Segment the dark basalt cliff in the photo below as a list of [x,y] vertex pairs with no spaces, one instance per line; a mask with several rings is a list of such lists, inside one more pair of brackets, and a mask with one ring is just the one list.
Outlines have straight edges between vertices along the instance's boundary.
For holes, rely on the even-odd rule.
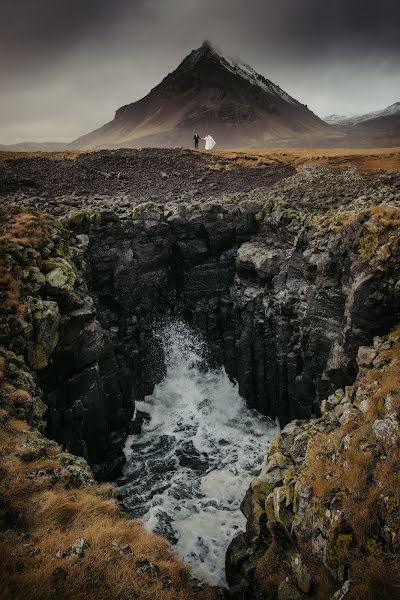
[[317,411],[322,398],[337,387],[352,383],[356,373],[355,357],[359,346],[368,343],[375,334],[389,330],[397,318],[398,297],[391,283],[393,265],[390,258],[376,262],[363,258],[360,248],[380,219],[368,210],[347,224],[338,223],[336,231],[322,221],[319,227],[302,226],[303,215],[270,206],[264,214],[258,201],[244,200],[238,203],[226,201],[184,205],[160,205],[149,203],[138,205],[128,219],[119,219],[110,211],[92,217],[82,212],[67,218],[68,225],[89,236],[88,257],[91,266],[90,285],[95,297],[99,322],[109,334],[121,367],[130,377],[134,398],[149,392],[159,373],[149,373],[149,342],[154,319],[169,314],[179,314],[206,334],[214,356],[239,383],[242,392],[250,404],[285,423],[294,418],[308,418]]
[[[30,359],[30,366],[39,370],[38,381],[44,391],[49,434],[66,445],[67,449],[88,459],[98,473],[108,477],[117,472],[121,459],[121,449],[135,401],[143,397],[163,375],[157,367],[157,349],[152,340],[154,321],[167,315],[179,315],[206,334],[214,360],[225,366],[250,404],[284,424],[295,418],[308,418],[318,413],[321,400],[339,386],[352,384],[356,374],[356,357],[359,346],[368,344],[376,334],[386,333],[396,322],[399,306],[396,283],[397,255],[392,253],[394,217],[387,208],[367,209],[368,200],[363,201],[365,211],[354,212],[362,186],[370,186],[370,203],[384,202],[391,189],[389,180],[374,187],[352,175],[336,175],[336,183],[346,194],[325,210],[321,199],[319,214],[304,197],[312,179],[317,195],[330,184],[329,170],[310,170],[266,192],[251,192],[240,197],[228,196],[201,202],[149,202],[133,205],[109,200],[109,210],[88,206],[84,211],[65,205],[62,226],[72,232],[62,242],[69,250],[43,246],[40,257],[25,256],[25,265],[40,270],[35,290],[41,302],[50,303],[34,332],[51,328],[54,338],[46,352],[52,358]],[[290,199],[296,193],[299,199],[296,209]],[[338,212],[341,202],[348,204]]]

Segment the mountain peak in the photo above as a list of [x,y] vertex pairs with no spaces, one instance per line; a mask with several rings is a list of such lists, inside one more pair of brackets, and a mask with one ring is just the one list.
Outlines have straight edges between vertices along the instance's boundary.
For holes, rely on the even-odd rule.
[[301,104],[284,91],[277,85],[257,72],[247,64],[238,60],[220,54],[211,43],[206,39],[199,48],[192,51],[181,63],[175,73],[179,72],[196,71],[197,67],[205,62],[213,64],[227,71],[232,75],[245,81],[253,86],[257,87],[271,96],[278,97],[288,103],[301,106]]
[[214,49],[211,42],[208,40],[204,40],[201,46],[201,48],[203,48],[207,50],[214,50]]
[[185,58],[183,62],[189,60],[193,64],[197,62],[206,57],[209,57],[217,59],[221,59],[223,58],[216,50],[213,46],[209,40],[205,40],[199,48],[195,49]]

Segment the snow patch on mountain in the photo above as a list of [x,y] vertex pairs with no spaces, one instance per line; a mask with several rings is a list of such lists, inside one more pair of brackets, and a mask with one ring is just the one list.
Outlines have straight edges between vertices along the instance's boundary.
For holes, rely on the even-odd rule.
[[277,85],[255,71],[251,66],[236,59],[223,56],[217,52],[213,46],[208,42],[204,42],[201,47],[190,55],[191,63],[194,64],[206,54],[213,57],[217,61],[226,69],[235,75],[241,77],[246,80],[251,84],[260,88],[267,93],[273,95],[278,96],[285,101],[297,106],[303,105],[288,94]]
[[259,87],[269,94],[277,95],[287,102],[297,105],[300,105],[300,103],[271,81],[259,74],[251,67],[245,63],[225,57],[221,57],[225,67],[235,74],[249,81],[251,84]]
[[349,117],[338,115],[330,115],[324,118],[324,121],[331,125],[348,126],[354,126],[373,119],[387,116],[391,116],[396,114],[400,114],[400,102],[396,102],[391,105],[381,110],[369,112],[364,114],[357,115]]
[[349,118],[345,115],[332,114],[325,117],[322,117],[325,122],[331,125],[337,125]]

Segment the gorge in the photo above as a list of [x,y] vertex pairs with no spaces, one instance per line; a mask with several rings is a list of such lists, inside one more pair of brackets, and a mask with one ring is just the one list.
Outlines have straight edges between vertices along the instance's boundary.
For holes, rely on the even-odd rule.
[[[125,151],[94,153],[104,175],[104,195],[89,187],[97,183],[84,158],[60,158],[58,169],[86,169],[86,189],[60,197],[50,191],[55,183],[46,180],[46,158],[27,158],[8,162],[2,208],[2,306],[0,338],[4,382],[26,393],[12,396],[3,388],[2,403],[14,418],[24,419],[61,445],[71,455],[85,458],[98,482],[118,479],[127,509],[140,516],[125,493],[136,472],[145,474],[151,483],[159,483],[157,467],[141,462],[149,432],[144,413],[148,412],[162,433],[161,416],[147,405],[161,396],[168,403],[168,370],[176,367],[188,386],[191,376],[212,378],[218,392],[203,388],[193,413],[184,420],[185,408],[179,408],[185,427],[193,416],[213,408],[206,428],[195,430],[211,434],[217,402],[224,402],[227,422],[239,412],[252,418],[233,429],[249,445],[244,447],[232,432],[194,443],[190,433],[180,441],[195,445],[180,456],[206,469],[201,485],[216,489],[210,456],[237,466],[236,478],[252,483],[241,508],[247,519],[246,533],[237,536],[227,552],[227,575],[233,597],[328,598],[350,581],[357,599],[357,572],[348,578],[351,561],[342,544],[377,560],[398,553],[398,524],[392,518],[392,504],[384,500],[379,525],[390,529],[386,536],[373,530],[361,542],[349,517],[330,521],[335,510],[340,510],[337,490],[330,490],[333,507],[310,485],[301,487],[307,445],[316,433],[323,436],[358,419],[358,403],[368,395],[365,381],[351,389],[357,377],[395,362],[395,356],[377,360],[381,354],[397,348],[396,328],[399,314],[399,255],[400,177],[398,171],[363,172],[309,163],[296,171],[291,165],[222,157],[193,158],[191,152],[177,149],[168,152],[185,174],[160,171],[159,180],[168,188],[173,177],[184,192],[186,174],[192,170],[199,186],[192,193],[147,199],[125,188],[124,166],[152,151]],[[301,536],[293,523],[299,515],[299,499],[330,514],[317,530],[323,540],[311,553],[319,558],[318,565],[304,564],[314,532],[311,525]],[[382,442],[389,461],[393,435],[398,440],[397,382],[388,390],[393,408],[382,405],[371,424],[384,420]],[[265,591],[258,580],[260,565],[272,546],[287,566]],[[184,344],[180,336],[179,362],[158,343],[155,324],[167,318],[176,320],[164,334],[164,343],[184,330]],[[74,487],[91,485],[89,471],[72,457],[63,459]],[[273,443],[259,476],[255,477],[274,432],[264,415],[278,420],[284,431]],[[204,366],[194,330],[209,345],[208,368]],[[174,408],[162,415],[176,438]],[[31,484],[52,487],[52,475],[46,472]],[[323,597],[319,569],[325,570],[331,586]],[[14,522],[6,500],[1,522]],[[244,457],[226,458],[224,442],[234,457],[235,443]],[[117,154],[121,170],[106,177]],[[397,480],[384,498],[396,498]],[[214,378],[230,392],[226,401]],[[135,412],[143,419],[141,436],[137,418],[130,424]],[[210,445],[209,457],[199,455],[199,449]],[[185,391],[195,403],[196,387]],[[232,489],[241,489],[230,471]],[[168,518],[159,529],[168,536]],[[40,179],[45,191],[38,190],[34,178]],[[179,390],[176,375],[171,387]],[[242,498],[234,497],[235,511]],[[18,531],[17,521],[7,530]],[[147,179],[142,162],[141,179]],[[222,580],[203,576],[214,583]]]

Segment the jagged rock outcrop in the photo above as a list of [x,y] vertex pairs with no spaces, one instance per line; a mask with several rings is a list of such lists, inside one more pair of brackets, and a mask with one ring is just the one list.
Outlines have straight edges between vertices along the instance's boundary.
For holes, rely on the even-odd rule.
[[[398,363],[400,348],[400,336],[398,329],[386,339],[375,337],[373,347],[361,347],[358,353],[358,375],[354,385],[339,389],[322,402],[320,419],[308,421],[292,421],[281,432],[272,445],[259,476],[252,482],[242,508],[247,518],[247,532],[238,536],[232,543],[227,556],[227,580],[246,589],[248,598],[342,598],[357,599],[362,597],[381,598],[397,597],[400,540],[399,503],[399,385]],[[279,555],[279,564],[274,560]]]
[[41,397],[47,406],[46,417],[48,434],[63,444],[67,450],[83,456],[90,462],[98,476],[111,476],[121,462],[121,450],[133,406],[126,383],[126,375],[118,364],[111,343],[96,318],[96,311],[85,281],[84,249],[53,217],[15,209],[2,214],[2,230],[0,240],[2,301],[0,319],[0,343],[6,353],[10,352],[23,358],[27,369],[31,370],[41,391]]

